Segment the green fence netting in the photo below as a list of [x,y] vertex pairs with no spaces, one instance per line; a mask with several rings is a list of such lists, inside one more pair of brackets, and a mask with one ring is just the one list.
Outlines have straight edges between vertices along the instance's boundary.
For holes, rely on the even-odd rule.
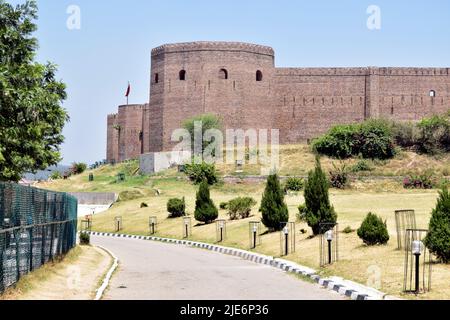
[[68,194],[43,190],[35,188],[22,186],[17,184],[0,182],[0,293],[17,282],[20,277],[37,268],[56,257],[65,254],[76,245],[77,221],[77,209],[78,203],[76,198]]

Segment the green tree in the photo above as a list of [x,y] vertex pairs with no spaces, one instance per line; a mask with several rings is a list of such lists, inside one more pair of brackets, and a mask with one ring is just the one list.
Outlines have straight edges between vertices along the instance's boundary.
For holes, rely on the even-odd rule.
[[429,231],[424,242],[427,247],[434,254],[444,263],[450,263],[450,194],[448,188],[444,187],[440,193],[436,208],[432,212],[432,216],[429,223]]
[[280,222],[287,222],[289,218],[288,208],[284,200],[284,193],[282,189],[277,175],[273,174],[268,177],[266,187],[262,198],[260,210],[262,214],[262,221],[265,226],[271,231],[276,231],[281,229]]
[[304,195],[305,199],[305,220],[312,229],[314,235],[320,234],[320,223],[336,223],[337,219],[337,215],[333,207],[330,203],[329,196],[329,183],[327,178],[321,167],[320,158],[316,156],[316,165],[315,169],[309,172],[308,179],[305,185]]
[[68,115],[61,105],[66,98],[65,85],[61,82],[55,80],[56,66],[51,63],[41,64],[34,61],[38,43],[36,38],[32,37],[37,28],[34,22],[37,18],[37,6],[35,0],[28,0],[23,4],[15,6],[0,0],[0,180],[7,181],[19,181],[24,172],[35,172],[56,164],[61,160],[59,149],[64,139],[62,132],[64,126],[68,119]]
[[222,124],[220,119],[217,115],[213,114],[203,114],[201,115],[195,116],[184,121],[183,128],[187,130],[190,134],[192,141],[191,140],[192,151],[194,151],[195,124],[197,122],[201,123],[202,127],[202,153],[212,142],[203,141],[203,137],[204,137],[207,130],[213,129],[222,130]]
[[217,219],[218,215],[218,210],[210,197],[210,192],[208,183],[204,180],[200,185],[196,196],[196,200],[195,213],[194,215],[196,220],[203,222],[207,224]]

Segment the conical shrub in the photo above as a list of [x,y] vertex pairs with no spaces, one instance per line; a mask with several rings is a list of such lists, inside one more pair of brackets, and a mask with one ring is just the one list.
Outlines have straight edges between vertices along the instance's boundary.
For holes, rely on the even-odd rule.
[[315,169],[309,172],[308,179],[305,185],[304,195],[305,199],[305,219],[307,223],[312,229],[314,235],[318,235],[322,230],[320,230],[320,223],[336,223],[337,219],[337,215],[333,207],[330,203],[329,196],[329,183],[327,178],[321,167],[319,156],[316,159],[316,165]]
[[195,213],[194,215],[196,220],[208,224],[217,219],[218,215],[218,210],[210,197],[210,192],[208,183],[204,180],[200,185],[196,196],[196,200]]
[[284,200],[284,193],[282,189],[277,175],[273,174],[268,177],[266,187],[262,198],[260,210],[262,214],[262,223],[271,231],[276,231],[281,229],[280,223],[288,221],[289,217],[288,208]]
[[424,242],[428,249],[440,260],[445,263],[450,263],[450,195],[448,188],[444,187],[442,191],[440,192],[438,201],[436,207],[432,212],[432,216],[429,223],[429,231]]

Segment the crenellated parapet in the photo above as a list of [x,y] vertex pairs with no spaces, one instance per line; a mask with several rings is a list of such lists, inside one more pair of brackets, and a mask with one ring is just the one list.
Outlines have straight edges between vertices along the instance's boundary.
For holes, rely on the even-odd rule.
[[152,49],[152,56],[156,56],[161,54],[170,53],[186,52],[205,51],[222,51],[247,52],[251,53],[272,56],[272,58],[275,54],[274,51],[271,47],[262,45],[238,42],[223,42],[201,41],[196,42],[191,42],[171,44],[165,44],[156,48]]

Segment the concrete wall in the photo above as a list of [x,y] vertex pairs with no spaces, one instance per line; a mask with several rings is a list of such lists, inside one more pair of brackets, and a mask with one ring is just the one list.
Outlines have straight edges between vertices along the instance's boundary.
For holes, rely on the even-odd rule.
[[157,173],[175,166],[184,164],[191,159],[191,152],[187,151],[178,151],[174,152],[164,152],[150,153],[144,154],[140,156],[140,174],[150,174]]
[[87,215],[96,214],[106,211],[117,201],[118,195],[114,193],[103,193],[87,192],[85,193],[82,192],[78,193],[68,193],[77,198],[78,202],[78,217],[83,217]]
[[69,193],[69,194],[77,198],[79,205],[110,205],[115,202],[117,201],[118,195],[114,193],[97,193],[93,192],[79,193],[73,193]]
[[78,209],[77,213],[78,217],[84,217],[88,215],[95,215],[106,211],[112,206],[110,205],[78,205]]

